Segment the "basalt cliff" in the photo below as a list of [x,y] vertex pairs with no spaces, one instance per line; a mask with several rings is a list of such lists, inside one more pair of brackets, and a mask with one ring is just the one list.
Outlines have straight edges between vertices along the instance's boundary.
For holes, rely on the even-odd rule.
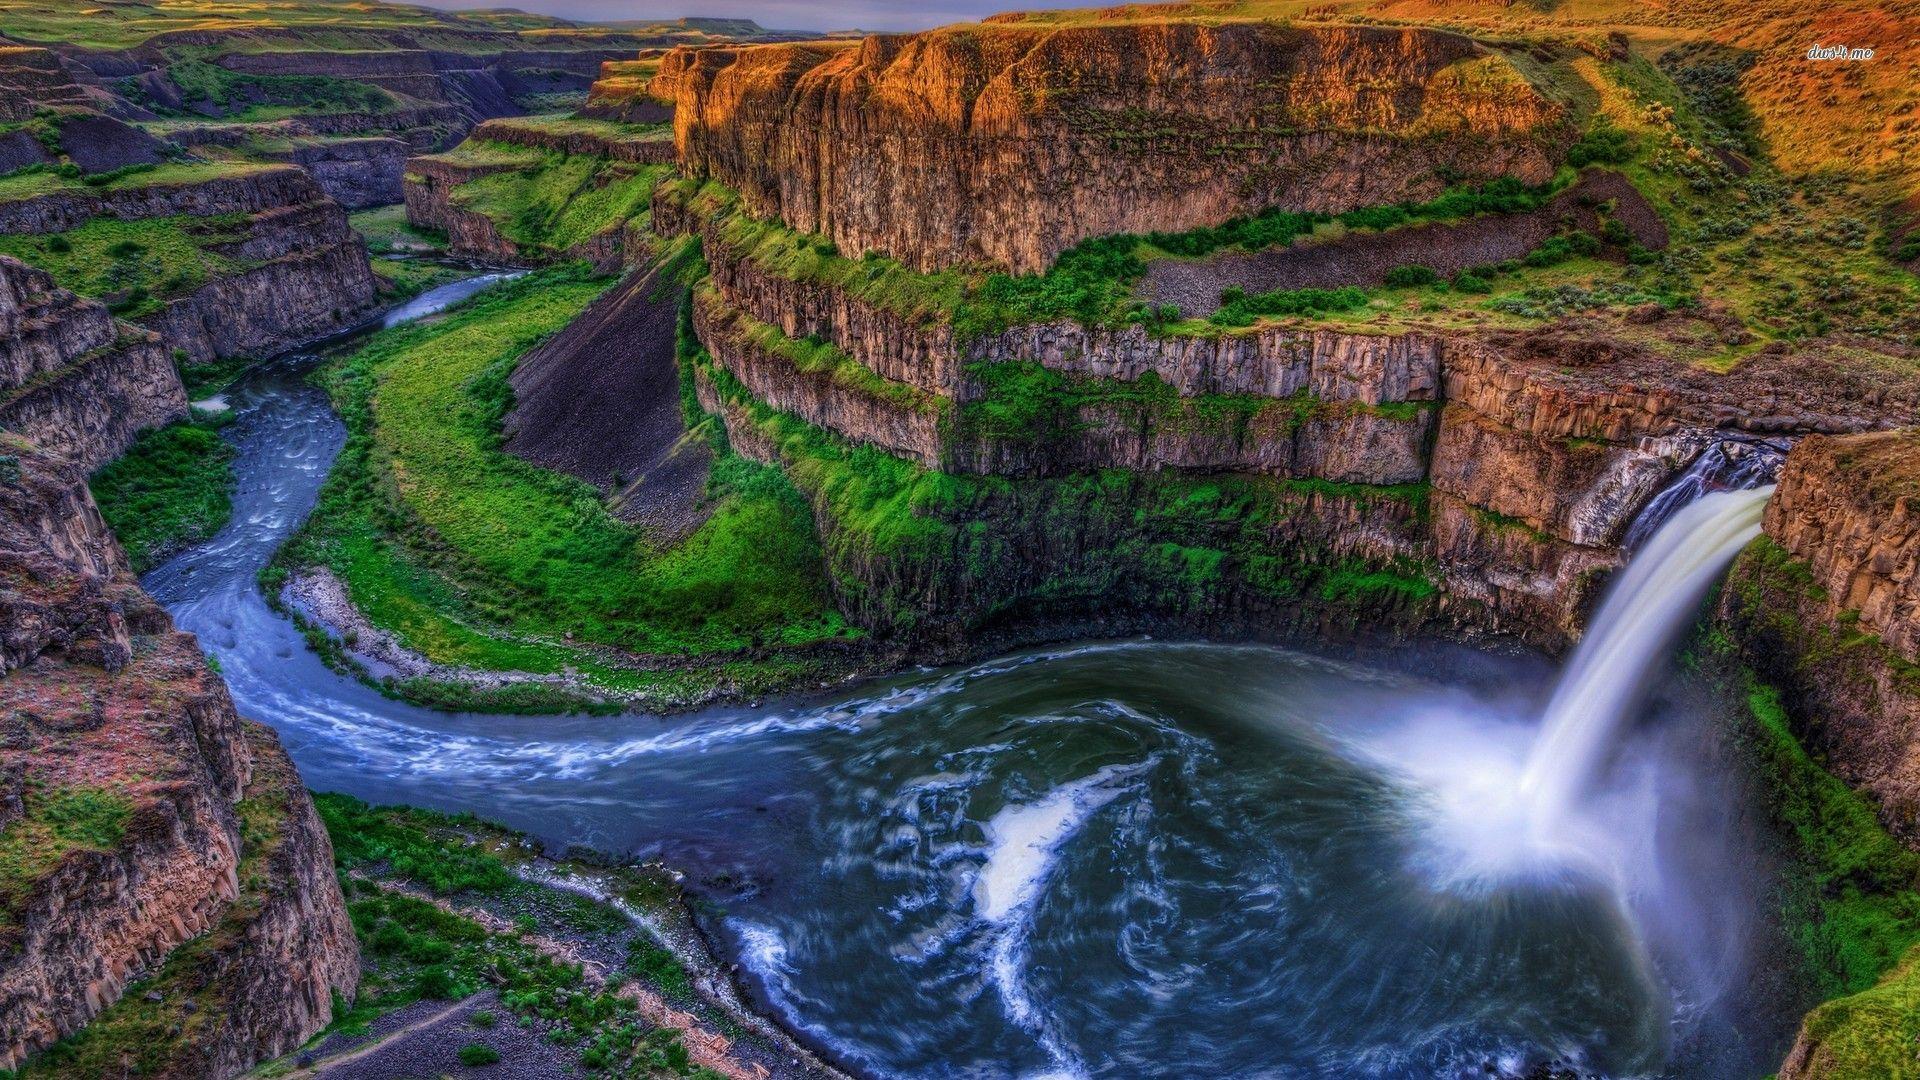
[[[98,220],[172,222],[212,267],[199,284],[178,272],[98,298],[127,303],[153,298],[155,310],[133,316],[192,364],[238,356],[262,357],[357,325],[376,307],[375,287],[363,244],[348,225],[344,211],[302,169],[286,166],[220,168],[210,165],[175,179],[156,173],[156,180],[99,187],[68,185],[0,202],[0,236],[20,236],[51,251],[57,249],[56,236]],[[141,255],[141,247],[107,253]]]
[[[6,630],[0,651],[0,817],[7,857],[0,895],[0,1067],[13,1068],[44,1050],[43,1064],[64,1075],[106,1075],[97,1069],[182,1078],[235,1075],[263,1059],[290,1051],[330,1020],[335,1000],[352,997],[358,976],[357,950],[336,880],[328,839],[277,738],[266,728],[242,720],[192,637],[175,631],[167,614],[139,589],[75,467],[9,435],[0,464],[0,602]],[[85,1026],[86,1041],[47,1049]]]
[[1560,146],[1571,139],[1563,108],[1537,90],[1502,54],[1457,35],[1419,30],[1166,22],[1045,29],[991,24],[845,43],[674,50],[662,59],[650,91],[673,101],[679,157],[688,172],[715,177],[740,191],[748,211],[823,235],[850,255],[879,250],[922,270],[979,260],[1033,272],[1080,239],[1115,233],[1184,230],[1273,206],[1332,211],[1434,195],[1452,178],[1546,180]]

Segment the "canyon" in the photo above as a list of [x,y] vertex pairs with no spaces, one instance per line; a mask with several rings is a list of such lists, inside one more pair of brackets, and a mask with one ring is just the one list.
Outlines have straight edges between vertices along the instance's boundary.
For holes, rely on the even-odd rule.
[[[1911,993],[1906,871],[1920,846],[1920,356],[1898,166],[1817,178],[1759,152],[1712,59],[1568,12],[1342,10],[1283,20],[1234,6],[1013,16],[917,33],[742,43],[690,24],[659,34],[554,31],[550,50],[473,26],[293,44],[292,30],[207,38],[232,99],[191,119],[194,30],[133,45],[0,50],[0,82],[36,95],[0,136],[0,610],[0,836],[23,847],[0,886],[0,1068],[84,1069],[117,1053],[147,1074],[230,1076],[301,1048],[372,973],[375,1002],[400,998],[356,943],[411,891],[511,938],[494,896],[360,850],[336,852],[271,723],[345,791],[409,793],[453,810],[489,806],[488,784],[561,775],[627,816],[498,795],[516,822],[697,864],[691,933],[742,958],[746,996],[833,1062],[708,1053],[743,1076],[911,1071],[932,1061],[1070,1069],[1099,1042],[1122,1073],[1133,1045],[1048,1016],[1038,900],[1091,888],[1067,847],[1090,820],[1130,852],[1170,791],[1260,792],[1271,777],[1234,777],[1222,712],[1364,695],[1450,648],[1482,650],[1421,693],[1495,714],[1500,663],[1576,650],[1625,566],[1694,494],[1739,488],[1764,519],[1680,644],[1686,662],[1643,710],[1667,719],[1711,699],[1728,787],[1640,728],[1617,734],[1672,805],[1730,863],[1780,847],[1780,884],[1716,930],[1806,954],[1754,976],[1795,985],[1739,1023],[1805,1013],[1796,1038],[1755,1034],[1756,1053],[1794,1078],[1872,1075],[1885,1001]],[[241,445],[284,447],[303,479],[259,486],[216,561],[173,560],[149,582],[198,642],[137,583],[85,480],[190,411],[187,386],[242,387]],[[879,880],[905,875],[966,934],[914,933],[940,977],[988,985],[1003,1011],[951,1031],[911,1011],[922,984],[885,982],[904,944],[791,895],[813,855]],[[461,308],[309,359],[325,392],[246,366],[367,325],[396,293],[348,210],[398,214],[426,252],[527,272]],[[1260,700],[1240,702],[1235,647],[1080,643],[1142,634],[1294,646],[1356,665],[1324,685],[1284,648],[1258,654]],[[950,693],[979,745],[905,744],[865,720],[905,712],[938,733]],[[1379,765],[1261,747],[1255,758],[1340,778],[1299,798],[1361,813],[1328,792]],[[1599,1071],[1656,1072],[1689,1036],[1593,1044]],[[549,736],[507,713],[715,708],[683,722],[567,719]],[[270,89],[296,86],[392,106],[269,117]],[[1637,897],[1605,918],[1648,931],[1649,1000],[1665,1000],[1660,916]],[[1191,728],[1125,658],[1136,648],[1206,710]],[[1390,926],[1393,903],[1330,875],[1323,901]],[[832,704],[760,702],[877,673],[894,680]],[[313,444],[259,427],[261,402],[298,401]],[[873,1018],[808,981],[826,970],[890,1003]],[[910,928],[921,909],[863,876],[849,889]],[[443,837],[513,855],[524,841],[426,817]],[[913,837],[911,858],[868,867],[886,827]],[[1487,763],[1476,727],[1439,797]],[[1028,745],[1029,698],[1062,730],[1059,746]],[[573,115],[515,114],[593,83]],[[1039,865],[1008,868],[1006,836],[1031,836]],[[1515,1069],[1571,1067],[1528,1043]],[[1584,824],[1613,830],[1623,785]],[[1644,986],[1580,972],[1631,1004]],[[946,1041],[892,1039],[884,1017]],[[923,681],[896,668],[973,664]],[[674,776],[689,749],[721,763]],[[1873,867],[1820,863],[1871,849]],[[976,968],[938,967],[979,944]],[[796,841],[808,813],[835,824]]]

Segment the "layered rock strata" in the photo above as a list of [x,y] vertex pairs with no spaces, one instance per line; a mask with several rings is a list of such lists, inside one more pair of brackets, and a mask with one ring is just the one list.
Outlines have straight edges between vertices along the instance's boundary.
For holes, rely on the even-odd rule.
[[1905,431],[1804,439],[1790,455],[1766,514],[1764,539],[1739,560],[1723,595],[1722,608],[1733,637],[1754,667],[1779,690],[1804,739],[1835,773],[1872,797],[1889,829],[1910,844],[1920,843],[1920,661],[1920,496],[1920,431]]
[[210,250],[240,266],[236,272],[216,274],[195,291],[169,300],[164,310],[140,320],[195,363],[239,355],[265,355],[358,325],[379,303],[363,244],[347,223],[345,212],[305,172],[293,167],[272,166],[199,180],[113,188],[63,190],[0,204],[0,233],[61,233],[100,216],[129,219],[247,215],[242,236],[214,244]]
[[505,118],[486,121],[475,127],[469,137],[479,140],[515,145],[573,155],[589,155],[632,164],[671,164],[676,160],[670,131],[663,126],[638,127],[631,131],[615,131]]
[[154,333],[115,320],[104,307],[55,287],[48,274],[0,255],[0,425],[90,470],[115,458],[140,431],[185,416],[188,402],[167,348]]
[[[329,1021],[335,995],[351,996],[358,978],[357,948],[332,869],[330,843],[272,733],[242,721],[196,645],[139,589],[75,468],[17,441],[9,441],[0,495],[0,573],[7,585],[0,705],[0,821],[6,827],[11,856],[0,899],[0,1067],[10,1068],[89,1022],[114,1027],[127,1055],[106,1067],[135,1069],[142,1075],[226,1077],[294,1047]],[[123,998],[130,984],[145,978],[147,990],[135,1001]]]
[[649,89],[673,101],[680,162],[691,175],[714,177],[740,191],[748,211],[830,239],[844,252],[882,251],[919,270],[983,261],[1021,272],[1043,270],[1059,252],[1088,236],[1200,227],[1269,207],[1330,211],[1432,197],[1452,178],[1546,180],[1572,131],[1564,111],[1500,54],[1463,37],[1429,30],[1164,22],[1049,28],[989,25],[837,43],[675,50],[664,57]]
[[267,155],[298,166],[308,173],[327,195],[349,211],[400,203],[404,197],[402,179],[411,147],[401,139],[381,137],[297,141],[290,149]]
[[1689,368],[1621,341],[1601,326],[1570,326],[1527,333],[1420,330],[1386,334],[1283,324],[1211,335],[1156,334],[1143,327],[1044,323],[962,337],[946,314],[902,303],[899,292],[861,291],[859,274],[796,272],[777,263],[787,249],[710,206],[669,193],[655,200],[655,228],[700,236],[711,278],[693,305],[694,325],[718,376],[751,400],[843,438],[947,473],[1060,478],[1114,468],[1242,477],[1355,486],[1418,502],[1420,527],[1381,548],[1381,559],[1424,581],[1432,617],[1457,626],[1513,632],[1554,648],[1576,637],[1599,586],[1622,559],[1621,543],[1640,508],[1718,440],[1862,431],[1920,420],[1920,387],[1886,369],[1811,350],[1769,349],[1727,374]]

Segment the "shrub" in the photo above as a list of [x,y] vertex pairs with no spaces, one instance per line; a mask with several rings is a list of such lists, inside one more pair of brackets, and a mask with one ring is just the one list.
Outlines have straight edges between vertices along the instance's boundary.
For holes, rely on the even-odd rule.
[[501,1055],[491,1047],[477,1043],[463,1045],[456,1053],[461,1064],[471,1067],[479,1067],[494,1064],[501,1060]]
[[1576,168],[1582,168],[1594,164],[1622,164],[1632,159],[1635,147],[1635,139],[1632,133],[1604,124],[1599,124],[1569,149],[1567,162]]
[[1434,285],[1439,279],[1439,275],[1432,269],[1425,265],[1398,265],[1387,272],[1384,279],[1385,284],[1390,287],[1399,288]]
[[1465,270],[1456,275],[1452,280],[1451,285],[1455,292],[1475,294],[1488,294],[1492,292],[1492,283],[1487,278],[1472,270]]
[[66,253],[71,251],[71,244],[65,236],[56,234],[49,238],[46,245],[49,251],[55,253]]

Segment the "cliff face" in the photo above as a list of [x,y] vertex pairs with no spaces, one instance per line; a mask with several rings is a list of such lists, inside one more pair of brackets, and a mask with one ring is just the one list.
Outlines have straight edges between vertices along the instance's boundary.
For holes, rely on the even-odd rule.
[[298,144],[276,158],[299,166],[308,173],[328,196],[348,210],[395,204],[403,201],[402,178],[410,146],[397,138],[372,137],[339,139]]
[[[0,693],[0,810],[12,850],[0,897],[0,1065],[11,1069],[58,1038],[92,1022],[112,1029],[142,1075],[226,1077],[297,1044],[329,1020],[333,993],[352,995],[358,957],[323,830],[272,734],[238,719],[226,691],[196,647],[138,587],[75,468],[14,440],[8,444],[8,478],[0,486],[0,576],[6,580],[6,632]],[[136,978],[149,989],[133,1001],[122,996]]]
[[[1386,334],[1279,325],[1214,336],[1156,334],[1141,326],[1024,325],[961,342],[948,320],[868,300],[823,277],[797,276],[768,263],[702,204],[663,196],[653,208],[656,229],[700,236],[711,277],[694,305],[695,329],[717,368],[754,400],[837,435],[949,473],[1045,477],[1116,468],[1352,485],[1420,502],[1419,527],[1400,528],[1387,558],[1418,569],[1434,590],[1432,617],[1457,626],[1515,632],[1551,648],[1575,638],[1636,514],[1681,471],[1719,440],[1862,431],[1920,420],[1920,392],[1909,380],[1815,350],[1768,350],[1726,374],[1693,369],[1627,344],[1600,327],[1561,327],[1527,333],[1418,330]],[[1019,369],[1038,369],[1024,387],[995,386]]]
[[165,310],[141,320],[160,334],[167,348],[182,349],[194,363],[238,355],[262,356],[357,325],[377,304],[375,285],[362,244],[347,222],[345,212],[305,173],[291,166],[267,168],[186,183],[164,183],[124,188],[65,190],[0,204],[0,233],[58,233],[100,216],[135,219],[176,216],[207,217],[234,214],[248,215],[244,236],[215,245],[212,250],[240,265],[236,272],[213,275],[199,290],[171,300]]
[[1439,177],[1547,179],[1560,143],[1572,137],[1561,112],[1508,61],[1461,36],[1422,30],[1169,23],[1047,29],[993,25],[868,38],[854,46],[805,44],[673,51],[663,58],[649,88],[673,102],[680,161],[691,174],[713,176],[740,191],[750,212],[829,237],[844,252],[884,251],[921,270],[982,261],[1035,272],[1081,238],[1115,233],[1183,230],[1269,207],[1334,211],[1433,196],[1445,185]]
[[187,404],[179,377],[166,348],[155,334],[117,321],[101,306],[54,287],[50,276],[7,257],[0,257],[0,427],[19,433],[44,448],[63,455],[89,471],[117,457],[140,431],[185,416]]
[[1737,563],[1722,602],[1731,633],[1750,662],[1781,690],[1790,715],[1805,728],[1800,734],[1838,775],[1873,797],[1888,828],[1910,844],[1920,842],[1920,651],[1920,506],[1913,493],[1920,488],[1920,433],[1912,430],[1803,440],[1790,455],[1765,520],[1766,539]]
[[[410,158],[404,181],[404,200],[410,224],[446,233],[449,253],[497,264],[529,266],[584,259],[602,272],[611,273],[652,253],[645,209],[654,181],[671,160],[672,145],[662,130],[628,130],[617,124],[569,119],[560,121],[492,120],[476,128],[471,140],[450,153]],[[492,183],[513,188],[515,195],[500,201],[501,186],[482,198],[461,187],[498,174],[509,174]],[[509,217],[500,202],[526,208]],[[574,214],[576,203],[595,207]]]

